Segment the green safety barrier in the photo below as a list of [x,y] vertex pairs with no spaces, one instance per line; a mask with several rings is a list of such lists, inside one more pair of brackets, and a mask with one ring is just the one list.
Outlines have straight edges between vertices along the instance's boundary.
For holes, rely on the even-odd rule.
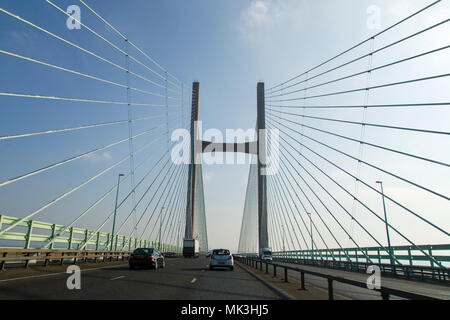
[[[390,260],[390,256],[383,248],[377,247],[366,247],[362,248],[353,248],[308,250],[272,252],[274,257],[284,258],[307,259],[317,259],[327,261],[346,261],[348,257],[354,262],[369,262],[368,258],[375,262],[382,263],[382,261]],[[440,263],[450,262],[450,244],[427,244],[414,246],[407,245],[403,246],[391,246],[392,255],[403,264],[413,266],[414,262],[425,261],[429,262],[431,267],[437,266],[430,258],[423,254],[420,249],[426,252]]]
[[[114,235],[114,240],[110,233],[98,232],[76,227],[67,228],[67,226],[32,220],[24,220],[11,230],[0,234],[0,240],[16,241],[21,242],[20,247],[26,249],[33,248],[33,244],[37,242],[43,247],[54,239],[48,248],[54,248],[75,249],[82,248],[99,250],[100,249],[109,249],[111,245],[111,241],[113,241],[113,250],[131,250],[141,247],[150,247],[159,248],[163,252],[182,252],[182,248],[171,244],[163,243],[159,246],[157,241],[153,241],[118,235]],[[21,218],[0,215],[0,230],[19,221]]]

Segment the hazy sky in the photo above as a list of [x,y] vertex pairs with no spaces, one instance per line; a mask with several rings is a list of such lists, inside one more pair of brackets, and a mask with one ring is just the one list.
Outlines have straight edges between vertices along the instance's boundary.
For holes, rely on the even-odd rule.
[[[188,85],[194,81],[200,81],[200,116],[204,129],[254,128],[256,119],[256,83],[263,80],[269,88],[316,65],[432,2],[420,0],[343,0],[339,1],[275,0],[238,0],[216,1],[207,0],[121,1],[85,1],[171,73]],[[128,134],[126,125],[119,128],[94,129],[77,133],[0,142],[1,160],[0,181],[6,180],[71,155],[118,140]],[[209,246],[237,249],[249,165],[204,165],[203,169]],[[67,127],[76,124],[102,122],[126,119],[127,110],[119,106],[103,107],[46,101],[34,101],[0,96],[0,135]],[[0,189],[0,213],[21,217],[103,168],[127,155],[127,143],[121,147]],[[111,100],[122,100],[126,98],[125,90],[100,84],[0,54],[1,75],[0,91],[29,93]],[[0,12],[0,49],[122,82],[126,80],[123,73]],[[44,1],[1,0],[1,7],[51,31],[123,65],[124,58],[86,30],[67,30],[66,16]],[[381,153],[377,150],[364,148],[364,157],[400,174],[446,195],[450,194],[450,175],[448,169]],[[446,230],[450,230],[449,201],[440,199],[363,168],[361,174],[376,187],[374,180],[383,179],[386,193],[394,195]],[[450,146],[448,138],[367,129],[365,138],[369,141],[448,162]],[[447,106],[431,110],[417,109],[367,113],[366,121],[449,131],[450,115]],[[36,216],[37,220],[67,223],[92,201],[114,183],[120,170],[128,172],[128,161],[85,190],[81,191],[63,203]],[[447,78],[432,82],[370,95],[369,103],[435,102],[449,100],[450,83]],[[450,62],[448,50],[426,59],[371,76],[371,85],[447,73]],[[382,64],[449,44],[449,28],[447,23],[428,35],[401,45],[388,53],[374,57],[373,66]],[[450,5],[447,0],[374,43],[377,48],[449,17]],[[437,234],[392,208],[392,224],[401,226],[417,243],[448,242],[448,237]],[[123,48],[124,43],[76,0],[58,1],[53,2],[65,9],[73,3],[81,6],[81,21]],[[361,104],[364,100],[363,94],[349,98],[342,96],[313,102],[317,104]],[[319,111],[310,115],[361,120],[361,112]],[[360,138],[360,127],[350,128],[320,122],[321,128]],[[92,227],[98,224],[112,207],[111,201],[100,207],[98,217],[80,222],[82,227]],[[367,59],[356,66],[320,79],[328,79],[367,69]],[[367,24],[374,6],[380,10],[380,29],[370,29]],[[378,212],[382,212],[380,197],[374,193],[366,195],[362,189],[361,194]],[[345,83],[346,89],[364,87],[367,80],[363,77]],[[135,112],[136,117],[165,113],[164,109],[152,110],[142,108]],[[354,183],[329,166],[330,173],[354,190]],[[324,151],[326,155],[354,171],[355,164]],[[158,103],[157,99],[149,100],[138,93],[133,93],[133,100],[148,103]],[[368,44],[345,58],[355,57],[370,50]],[[343,148],[357,156],[359,146],[343,144]],[[377,237],[384,240],[383,225],[373,228]],[[353,246],[345,235],[336,231],[343,245]],[[341,222],[348,228],[353,228],[349,219],[342,214]],[[149,76],[148,71],[132,63],[132,68]],[[374,245],[365,236],[361,235],[361,245]],[[340,90],[345,87],[331,86],[321,92]],[[180,120],[174,118],[171,127],[179,127]],[[131,84],[142,87],[143,81],[134,80]],[[343,199],[350,210],[353,202]],[[394,242],[405,243],[394,235]],[[136,142],[138,148],[147,141]]]

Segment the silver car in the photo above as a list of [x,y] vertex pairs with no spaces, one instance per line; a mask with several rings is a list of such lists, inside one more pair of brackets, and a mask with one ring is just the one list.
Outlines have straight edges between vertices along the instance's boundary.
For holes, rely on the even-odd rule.
[[235,269],[234,268],[234,261],[233,257],[228,249],[213,249],[211,253],[209,267],[210,271],[214,268],[219,267],[229,268],[231,270]]

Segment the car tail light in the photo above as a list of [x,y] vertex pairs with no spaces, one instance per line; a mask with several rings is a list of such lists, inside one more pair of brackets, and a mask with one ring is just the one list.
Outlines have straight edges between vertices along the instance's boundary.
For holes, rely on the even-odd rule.
[[232,259],[232,255],[230,255],[228,259],[231,260]]
[[148,259],[154,260],[152,259],[155,258],[151,255],[147,257],[149,258]]

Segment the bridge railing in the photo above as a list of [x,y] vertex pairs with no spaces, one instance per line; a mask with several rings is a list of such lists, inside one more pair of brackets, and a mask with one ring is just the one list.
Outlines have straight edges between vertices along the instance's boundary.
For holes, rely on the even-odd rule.
[[[283,258],[310,259],[317,259],[327,261],[348,261],[348,257],[354,262],[370,262],[368,258],[381,265],[385,261],[391,261],[389,256],[381,247],[364,247],[362,248],[346,248],[310,250],[286,251],[274,252],[272,256]],[[450,244],[438,244],[434,245],[402,246],[391,246],[392,256],[403,264],[412,266],[417,265],[417,262],[424,262],[429,263],[430,267],[434,267],[435,263],[422,253],[420,250],[426,251],[431,256],[444,265],[450,263]]]
[[[300,290],[306,290],[305,275],[308,275],[327,279],[328,287],[328,300],[334,300],[334,282],[345,284],[366,289],[368,289],[366,282],[353,280],[313,271],[307,270],[297,267],[282,265],[275,262],[263,261],[263,260],[251,257],[236,257],[235,259],[244,263],[247,265],[263,271],[263,265],[265,265],[265,273],[269,274],[269,266],[272,266],[273,270],[273,276],[277,277],[277,270],[279,269],[284,271],[284,281],[289,282],[288,274],[288,270],[298,272],[300,273]],[[383,300],[389,300],[391,295],[412,300],[439,300],[438,298],[420,294],[413,293],[383,286],[379,288],[370,289],[379,292]]]
[[450,283],[450,270],[445,270],[439,267],[402,265],[394,264],[385,264],[362,262],[339,261],[314,259],[279,258],[275,258],[274,261],[298,264],[326,268],[338,269],[355,272],[366,273],[369,266],[378,266],[381,272],[384,276],[395,277],[413,280],[430,281]]
[[[5,247],[10,248],[19,246],[24,249],[31,249],[36,248],[43,249],[47,245],[52,249],[61,249],[72,250],[76,249],[97,250],[108,250],[113,240],[113,249],[116,251],[128,251],[140,247],[149,247],[160,248],[161,251],[172,252],[182,252],[180,247],[165,243],[160,244],[156,241],[135,238],[122,235],[114,235],[114,239],[112,239],[111,233],[99,232],[71,226],[72,227],[33,220],[24,220],[13,229],[0,234],[0,247]],[[0,215],[0,230],[7,225],[11,225],[20,220],[19,218]]]
[[397,260],[402,262],[402,264],[389,264],[390,260],[388,254],[382,254],[382,249],[377,247],[338,249],[309,250],[278,252],[274,252],[273,256],[276,261],[318,266],[328,268],[341,269],[349,271],[366,272],[368,266],[374,265],[378,266],[383,274],[389,276],[403,277],[409,279],[432,280],[447,282],[450,281],[450,270],[438,267],[432,261],[429,266],[422,264],[417,264],[417,262],[429,262],[429,258],[420,253],[419,249],[425,250],[437,260],[444,265],[450,263],[450,257],[448,254],[450,250],[450,245],[444,244],[438,245],[422,245],[418,248],[411,246],[396,246],[392,247],[392,251]]

